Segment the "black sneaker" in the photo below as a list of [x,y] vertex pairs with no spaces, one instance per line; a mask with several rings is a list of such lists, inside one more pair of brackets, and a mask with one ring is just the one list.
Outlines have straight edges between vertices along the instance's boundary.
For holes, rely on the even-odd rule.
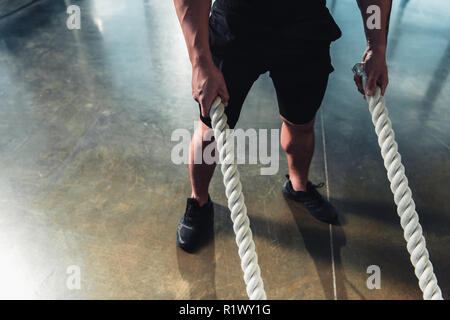
[[188,252],[192,253],[198,249],[210,239],[213,234],[214,222],[214,216],[213,203],[208,196],[208,202],[200,207],[196,199],[190,198],[187,199],[186,211],[178,225],[176,235],[176,242],[179,247]]
[[313,216],[320,221],[332,224],[336,223],[338,218],[337,214],[335,210],[329,202],[325,200],[322,196],[317,190],[317,188],[322,188],[324,184],[315,185],[308,181],[307,186],[307,192],[299,191],[295,191],[292,186],[291,182],[288,175],[286,175],[287,180],[283,187],[282,191],[285,196],[290,199],[298,202],[302,204],[310,213]]

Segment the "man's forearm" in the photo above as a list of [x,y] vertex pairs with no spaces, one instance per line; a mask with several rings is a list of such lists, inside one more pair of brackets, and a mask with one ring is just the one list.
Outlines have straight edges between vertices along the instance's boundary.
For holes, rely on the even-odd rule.
[[202,63],[208,63],[212,62],[211,52],[209,46],[209,32],[208,23],[211,6],[211,0],[174,0],[174,2],[178,18],[185,38],[190,60],[193,66]]
[[[361,11],[367,42],[367,46],[373,50],[385,52],[387,44],[387,38],[389,27],[390,14],[392,5],[392,0],[357,0],[358,5]],[[373,14],[371,13],[367,13],[367,8],[372,5],[377,5],[380,9],[380,15],[381,21],[380,25],[381,29],[369,29],[367,26],[367,22],[368,18]]]

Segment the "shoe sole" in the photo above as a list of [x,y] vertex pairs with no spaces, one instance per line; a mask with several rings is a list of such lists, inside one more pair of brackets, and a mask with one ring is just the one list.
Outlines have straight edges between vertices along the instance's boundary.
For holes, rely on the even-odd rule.
[[195,248],[186,247],[186,246],[179,242],[179,237],[177,233],[176,236],[176,245],[181,249],[186,252],[191,254],[194,253],[195,253]]

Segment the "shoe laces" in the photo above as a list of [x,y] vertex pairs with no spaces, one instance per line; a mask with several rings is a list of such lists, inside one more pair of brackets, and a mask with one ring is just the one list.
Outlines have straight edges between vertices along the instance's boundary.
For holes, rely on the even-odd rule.
[[187,207],[185,214],[185,218],[187,221],[191,221],[191,220],[196,218],[197,216],[198,218],[198,212],[197,212],[199,208],[198,205],[194,204],[188,204]]
[[[325,186],[325,182],[321,182],[318,184],[314,184],[310,182],[308,182],[306,193],[306,194],[310,195],[310,199],[306,201],[304,201],[304,204],[311,207],[320,207],[325,201],[321,194],[316,190]],[[286,177],[289,181],[291,179],[287,173]]]
[[315,184],[311,183],[312,186],[316,189],[317,189],[321,188],[325,186],[325,183],[323,182],[318,183],[320,184]]
[[[317,192],[316,188],[317,189],[319,189],[325,186],[325,183],[323,182],[318,183],[320,184],[314,184],[310,182],[308,183],[313,187],[312,189]],[[287,174],[285,175],[288,180],[290,180],[290,178],[289,174]],[[318,193],[319,195],[321,194],[319,193]]]
[[319,203],[323,203],[325,200],[324,200],[322,195],[316,190],[325,186],[324,182],[320,182],[322,183],[316,184],[310,183],[309,185],[310,187],[308,191],[308,193],[311,193],[316,198]]

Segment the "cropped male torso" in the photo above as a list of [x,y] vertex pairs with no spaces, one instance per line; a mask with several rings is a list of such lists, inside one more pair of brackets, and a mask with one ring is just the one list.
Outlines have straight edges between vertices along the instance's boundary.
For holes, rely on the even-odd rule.
[[328,11],[325,0],[216,0],[213,6],[210,21],[210,35],[211,49],[218,54],[261,54],[265,55],[290,54],[297,54],[306,53],[309,48],[317,46],[326,46],[341,36],[341,32]]

